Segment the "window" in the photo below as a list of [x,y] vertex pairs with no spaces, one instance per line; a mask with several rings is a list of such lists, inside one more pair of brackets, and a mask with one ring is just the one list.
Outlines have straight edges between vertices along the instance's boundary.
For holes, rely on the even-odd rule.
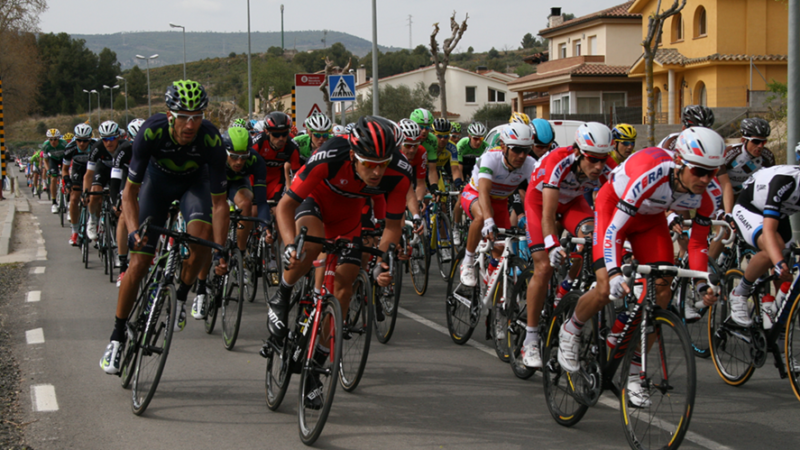
[[531,118],[535,118],[537,115],[537,107],[535,106],[531,106],[523,108],[523,112],[529,116]]
[[562,98],[562,113],[565,114],[570,114],[570,99],[569,95],[563,95]]
[[588,55],[597,55],[597,36],[592,36],[588,38]]
[[562,59],[567,57],[567,53],[566,44],[564,43],[560,44],[559,45],[559,59]]
[[505,102],[505,92],[501,91],[498,91],[491,88],[488,88],[488,96],[489,100],[487,100],[491,103],[498,102]]
[[695,12],[694,23],[694,38],[706,36],[707,31],[706,24],[706,11],[703,6],[699,6]]
[[579,40],[575,40],[574,45],[574,55],[572,56],[580,56],[581,54],[581,41]]
[[428,91],[430,95],[434,97],[438,97],[440,93],[440,87],[438,83],[434,83],[429,86]]
[[662,112],[662,93],[660,89],[656,88],[654,88],[654,98],[655,112],[658,113]]
[[613,106],[621,107],[625,106],[625,93],[603,93],[602,95],[603,111],[607,113],[611,111]]
[[708,106],[707,101],[707,90],[703,81],[699,81],[695,87],[695,94],[694,103],[703,106]]
[[552,102],[551,113],[554,114],[561,114],[561,100],[559,99],[553,99]]
[[683,24],[682,15],[679,13],[673,16],[672,21],[671,27],[672,31],[671,42],[683,41]]
[[466,103],[476,103],[476,87],[472,86],[468,86],[467,88],[466,86]]
[[600,97],[580,97],[580,95],[577,99],[577,114],[596,114],[601,113],[600,104]]

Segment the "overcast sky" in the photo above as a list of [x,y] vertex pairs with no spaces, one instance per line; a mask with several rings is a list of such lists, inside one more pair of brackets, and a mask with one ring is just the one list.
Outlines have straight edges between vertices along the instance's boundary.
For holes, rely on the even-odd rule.
[[[422,44],[428,45],[433,22],[440,22],[439,44],[450,35],[449,18],[455,8],[459,23],[464,20],[465,13],[469,13],[468,28],[458,47],[461,52],[471,46],[478,52],[505,48],[516,49],[525,34],[529,32],[535,35],[546,26],[551,6],[561,6],[564,13],[573,13],[577,17],[623,3],[625,0],[498,0],[470,0],[448,1],[414,0],[377,0],[378,32],[379,45],[407,48],[409,43],[408,15],[412,16],[412,47]],[[41,17],[40,27],[43,32],[63,32],[78,34],[107,34],[125,31],[168,31],[170,21],[186,26],[187,31],[207,31],[226,32],[247,31],[247,0],[48,0],[49,8]],[[285,4],[284,29],[290,31],[329,29],[349,33],[368,40],[372,39],[371,16],[371,0],[332,1],[328,0],[260,1],[252,0],[251,5],[251,31],[280,31],[280,3]]]

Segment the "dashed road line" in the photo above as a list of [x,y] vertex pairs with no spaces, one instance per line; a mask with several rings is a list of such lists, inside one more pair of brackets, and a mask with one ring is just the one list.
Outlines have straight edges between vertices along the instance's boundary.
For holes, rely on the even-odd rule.
[[44,274],[45,272],[46,267],[42,266],[38,267],[35,267],[31,268],[30,274]]
[[26,302],[30,303],[33,302],[39,302],[41,299],[41,291],[29,291],[27,295]]
[[37,385],[31,386],[32,403],[34,411],[39,412],[43,412],[58,411],[59,409],[54,386],[50,384],[44,384],[42,385]]
[[29,345],[39,344],[43,344],[45,341],[43,330],[42,328],[39,328],[26,331],[26,340]]

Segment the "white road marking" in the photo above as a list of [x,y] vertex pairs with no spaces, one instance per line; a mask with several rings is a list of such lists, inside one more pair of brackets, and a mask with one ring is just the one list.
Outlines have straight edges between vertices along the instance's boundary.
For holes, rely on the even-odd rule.
[[34,411],[41,412],[58,411],[59,407],[56,397],[54,386],[49,384],[45,384],[43,385],[35,385],[31,387],[32,403]]
[[44,274],[45,272],[46,267],[42,266],[38,267],[35,267],[31,268],[30,274]]
[[[450,333],[447,328],[403,308],[399,306],[398,312],[407,317],[449,337]],[[731,450],[730,447],[725,446],[691,431],[687,431],[685,438],[705,448],[713,450]],[[466,344],[496,358],[495,350],[472,339]],[[601,397],[598,402],[613,409],[620,410],[619,402],[616,398],[612,399],[611,398]],[[652,424],[667,431],[674,430],[674,426],[670,427],[668,424],[664,424],[657,422]]]
[[41,299],[41,291],[29,291],[27,295],[26,302],[39,302]]
[[46,200],[39,200],[38,203],[41,204],[50,204],[53,202]]
[[44,336],[42,327],[35,329],[26,331],[26,340],[29,345],[40,344],[45,342]]

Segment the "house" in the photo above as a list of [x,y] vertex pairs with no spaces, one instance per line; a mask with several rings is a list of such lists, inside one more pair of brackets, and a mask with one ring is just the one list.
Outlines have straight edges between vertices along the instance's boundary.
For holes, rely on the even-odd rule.
[[[765,91],[767,81],[777,80],[785,83],[787,79],[788,32],[787,5],[786,1],[764,0],[688,0],[680,13],[670,17],[664,22],[660,47],[654,56],[653,81],[657,122],[676,124],[680,122],[680,112],[685,105],[699,104],[714,108],[748,107],[753,105],[754,95]],[[648,17],[656,7],[657,0],[635,0],[627,12]],[[629,76],[641,80],[642,95],[646,95],[644,58],[640,56],[629,71]],[[647,35],[647,22],[643,21],[641,28],[640,40]],[[673,2],[662,2],[663,9]]]
[[641,83],[628,77],[629,68],[641,53],[642,13],[628,11],[634,2],[630,1],[620,5],[570,20],[564,21],[559,8],[552,8],[548,28],[539,31],[539,35],[549,40],[547,55],[535,55],[525,60],[530,63],[538,63],[537,72],[508,83],[509,91],[516,93],[515,109],[529,115],[548,119],[556,115],[599,115],[611,113],[613,106],[640,108],[642,103]]

